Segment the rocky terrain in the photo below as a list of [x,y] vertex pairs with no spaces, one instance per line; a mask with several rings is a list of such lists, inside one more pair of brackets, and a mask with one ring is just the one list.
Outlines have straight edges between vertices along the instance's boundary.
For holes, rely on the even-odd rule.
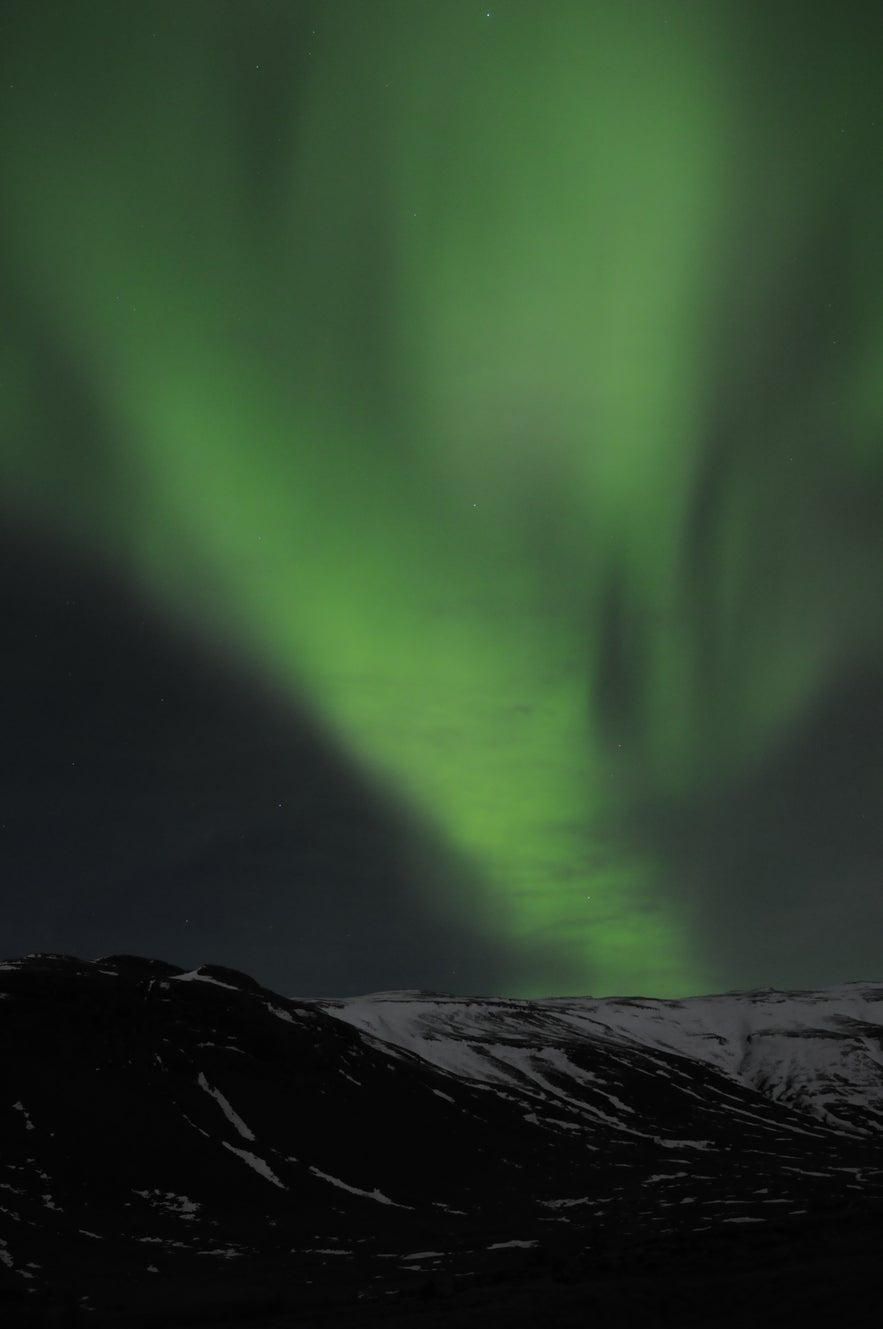
[[0,964],[0,1321],[5,1325],[372,1325],[623,1324],[834,1324],[846,1302],[878,1313],[883,1283],[876,1272],[883,1211],[883,983],[862,982],[808,992],[758,991],[682,999],[567,997],[532,1002],[400,991],[344,1000],[297,1000],[269,991],[244,974],[210,964],[189,972],[154,958],[33,955]]

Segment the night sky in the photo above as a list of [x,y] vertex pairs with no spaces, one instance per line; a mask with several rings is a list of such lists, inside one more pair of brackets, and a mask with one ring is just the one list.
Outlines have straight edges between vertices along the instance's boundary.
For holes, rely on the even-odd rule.
[[1,601],[0,954],[129,952],[236,966],[289,995],[318,996],[407,987],[528,996],[573,993],[670,995],[883,977],[883,34],[866,0],[6,0],[0,3],[0,595]]

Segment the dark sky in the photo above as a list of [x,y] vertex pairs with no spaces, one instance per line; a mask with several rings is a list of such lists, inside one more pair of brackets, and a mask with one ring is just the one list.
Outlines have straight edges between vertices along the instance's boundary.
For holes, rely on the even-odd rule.
[[0,774],[0,951],[131,952],[238,966],[289,995],[332,995],[405,986],[524,996],[575,992],[672,994],[880,977],[883,928],[883,410],[879,372],[883,318],[880,37],[867,4],[614,4],[599,0],[253,0],[58,3],[0,4],[0,475],[3,741]]
[[126,588],[45,540],[20,534],[2,546],[3,688],[5,719],[2,807],[5,955],[49,948],[91,957],[117,951],[161,956],[189,966],[211,958],[253,972],[270,985],[315,995],[399,986],[485,986],[500,963],[494,939],[453,927],[432,909],[428,890],[456,870],[443,846],[426,837],[425,862],[394,801],[380,797],[299,704],[276,705],[248,678],[211,652],[194,647],[126,593]]

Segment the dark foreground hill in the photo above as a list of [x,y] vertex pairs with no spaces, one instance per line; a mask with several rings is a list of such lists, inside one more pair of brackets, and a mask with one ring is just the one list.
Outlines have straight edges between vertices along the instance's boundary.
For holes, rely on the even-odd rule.
[[92,962],[40,954],[0,965],[0,1325],[213,1325],[338,1326],[654,1325],[826,1325],[878,1314],[883,1303],[879,1253],[883,1231],[883,984],[860,983],[807,993],[752,992],[674,1002],[633,999],[488,1000],[423,993],[388,993],[344,1002],[285,999],[240,973],[209,964],[191,973],[157,960],[117,955]]

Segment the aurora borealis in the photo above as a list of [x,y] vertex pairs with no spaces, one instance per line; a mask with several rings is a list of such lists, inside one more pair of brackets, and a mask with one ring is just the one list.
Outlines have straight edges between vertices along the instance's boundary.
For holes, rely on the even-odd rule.
[[[173,0],[61,3],[7,6],[0,34],[3,328],[0,487],[8,528],[39,554],[43,596],[49,559],[91,569],[191,659],[213,660],[284,727],[299,716],[393,821],[408,885],[382,972],[340,950],[340,937],[391,906],[351,884],[331,909],[340,871],[286,876],[286,837],[243,861],[203,941],[187,939],[188,954],[261,969],[260,949],[236,951],[244,899],[285,920],[321,909],[325,992],[405,985],[537,995],[566,992],[680,994],[765,983],[807,985],[879,974],[883,895],[883,448],[883,338],[880,37],[869,5],[578,0]],[[85,917],[100,865],[106,769],[80,792],[80,867],[73,877]],[[223,731],[190,728],[184,699],[157,786],[189,807],[187,751],[223,751]],[[197,853],[167,845],[181,891],[205,846],[215,855],[238,812],[234,780]],[[20,905],[23,949],[75,949],[67,928]],[[421,976],[400,921],[409,908],[433,920],[442,942]],[[64,798],[42,767],[23,782],[10,764],[17,811]],[[272,973],[299,987],[297,927],[278,922]],[[142,889],[113,903],[122,937],[107,949],[138,949]],[[20,648],[6,699],[30,677],[64,689],[64,657],[34,671]],[[252,804],[260,747],[237,751],[244,806]],[[49,888],[18,866],[21,900]],[[172,922],[153,944],[175,959]],[[342,816],[331,837],[344,854],[349,824]],[[468,937],[493,938],[482,960]],[[301,762],[298,788],[316,784]]]

